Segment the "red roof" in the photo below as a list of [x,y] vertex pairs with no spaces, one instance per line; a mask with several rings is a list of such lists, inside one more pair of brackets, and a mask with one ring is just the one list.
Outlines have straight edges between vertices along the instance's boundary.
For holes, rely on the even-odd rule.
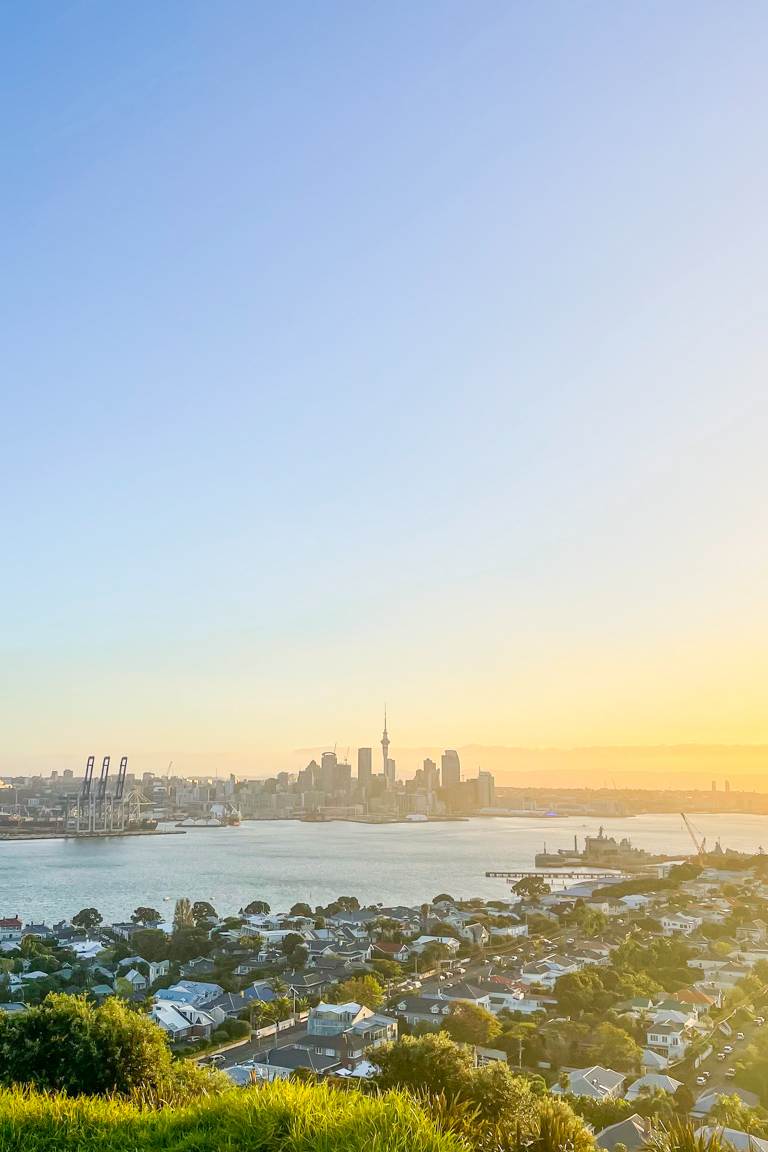
[[5,928],[22,929],[22,922],[16,915],[15,917],[5,918],[0,918],[0,928]]

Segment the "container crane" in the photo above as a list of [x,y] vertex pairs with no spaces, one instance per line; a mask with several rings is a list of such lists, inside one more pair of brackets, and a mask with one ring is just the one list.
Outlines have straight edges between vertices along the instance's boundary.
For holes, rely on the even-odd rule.
[[681,812],[681,816],[687,831],[696,849],[697,856],[701,858],[706,855],[706,837],[699,839],[691,823],[685,814]]

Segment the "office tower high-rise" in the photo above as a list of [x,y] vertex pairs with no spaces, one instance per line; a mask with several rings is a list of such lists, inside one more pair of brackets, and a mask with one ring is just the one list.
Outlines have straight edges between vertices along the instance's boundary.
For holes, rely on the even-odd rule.
[[324,752],[321,758],[319,787],[326,792],[332,792],[336,783],[336,775],[337,757],[335,752]]
[[717,789],[717,783],[714,779],[711,782],[711,791],[716,793]]
[[357,769],[358,785],[363,788],[367,789],[370,785],[372,774],[372,749],[369,747],[360,747],[357,753]]
[[423,762],[423,767],[424,787],[429,791],[435,791],[439,786],[439,775],[435,761],[427,757]]
[[730,782],[729,780],[725,780],[724,785],[724,789],[725,793],[730,793]]
[[494,807],[495,799],[495,781],[494,777],[490,772],[484,771],[479,771],[477,781],[477,803],[479,808],[490,808]]
[[458,754],[455,750],[446,749],[442,755],[441,760],[441,783],[443,788],[454,786],[460,783],[461,774],[460,771],[460,762]]

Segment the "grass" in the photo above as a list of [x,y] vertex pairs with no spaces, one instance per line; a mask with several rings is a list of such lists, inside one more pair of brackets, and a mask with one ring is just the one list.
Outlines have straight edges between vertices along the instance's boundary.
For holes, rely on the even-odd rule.
[[393,1092],[379,1097],[297,1082],[277,1081],[267,1086],[233,1091],[186,1106],[149,1109],[118,1099],[49,1095],[17,1089],[0,1092],[0,1152],[460,1152],[465,1146],[456,1137],[438,1131],[427,1113],[407,1095]]

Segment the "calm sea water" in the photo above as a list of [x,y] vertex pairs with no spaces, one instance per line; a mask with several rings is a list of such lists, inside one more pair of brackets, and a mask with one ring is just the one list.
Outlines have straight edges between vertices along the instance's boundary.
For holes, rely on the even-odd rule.
[[[211,901],[219,912],[232,912],[256,897],[266,900],[275,908],[286,908],[299,899],[320,905],[341,894],[355,894],[365,903],[420,902],[446,890],[457,896],[505,897],[506,883],[484,877],[487,869],[533,868],[533,855],[546,843],[549,849],[572,847],[574,837],[596,832],[601,820],[578,817],[566,819],[479,818],[455,823],[378,825],[284,822],[244,823],[240,828],[189,830],[186,835],[106,840],[0,842],[0,916],[17,913],[26,919],[49,920],[71,915],[85,905],[95,905],[109,919],[126,918],[139,903],[170,912],[171,902],[181,895]],[[603,821],[607,834],[630,837],[635,845],[663,853],[690,852],[692,846],[678,815],[660,815]],[[712,845],[719,836],[724,847],[753,851],[768,843],[768,816],[695,816],[694,823]]]

